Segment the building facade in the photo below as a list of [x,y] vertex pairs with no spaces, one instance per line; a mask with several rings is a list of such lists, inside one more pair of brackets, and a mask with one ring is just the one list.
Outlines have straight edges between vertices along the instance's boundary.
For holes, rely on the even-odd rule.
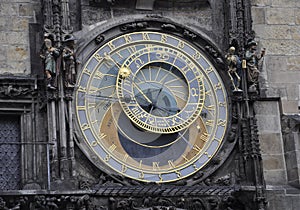
[[299,55],[300,3],[296,0],[224,0],[180,0],[138,0],[134,1],[116,0],[27,0],[9,1],[1,0],[0,5],[0,157],[0,209],[206,209],[296,209],[300,205],[299,176],[299,120],[300,92]]

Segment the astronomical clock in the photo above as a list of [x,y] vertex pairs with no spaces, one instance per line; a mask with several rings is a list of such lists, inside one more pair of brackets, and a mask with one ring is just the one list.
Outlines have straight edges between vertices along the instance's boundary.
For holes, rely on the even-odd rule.
[[79,45],[79,57],[82,61],[78,74],[74,97],[75,120],[77,135],[80,141],[79,145],[86,156],[100,169],[110,174],[116,174],[142,182],[167,183],[189,178],[205,168],[222,148],[230,125],[230,100],[224,78],[224,70],[222,64],[207,48],[214,48],[213,44],[207,38],[185,27],[153,18],[141,20],[124,21],[101,31],[97,30],[92,31]]

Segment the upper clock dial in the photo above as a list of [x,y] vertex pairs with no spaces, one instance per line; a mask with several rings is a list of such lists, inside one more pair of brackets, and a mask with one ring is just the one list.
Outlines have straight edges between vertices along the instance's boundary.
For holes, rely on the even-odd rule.
[[147,43],[147,47],[140,50],[130,56],[123,64],[121,69],[126,69],[131,72],[128,76],[124,77],[122,71],[119,71],[117,86],[117,93],[119,98],[123,98],[128,97],[134,99],[128,102],[124,101],[119,101],[128,117],[137,125],[146,130],[157,133],[172,133],[180,131],[191,125],[200,115],[204,102],[205,95],[203,79],[203,74],[196,66],[195,62],[179,51],[171,47],[159,46]]
[[99,48],[95,52],[84,65],[77,82],[78,87],[75,96],[77,122],[85,143],[93,160],[98,160],[117,172],[134,179],[147,182],[170,182],[184,178],[196,172],[206,165],[216,152],[221,144],[225,134],[228,120],[226,92],[222,81],[218,73],[211,63],[206,59],[204,54],[188,42],[175,36],[157,32],[146,31],[125,34],[109,41]]

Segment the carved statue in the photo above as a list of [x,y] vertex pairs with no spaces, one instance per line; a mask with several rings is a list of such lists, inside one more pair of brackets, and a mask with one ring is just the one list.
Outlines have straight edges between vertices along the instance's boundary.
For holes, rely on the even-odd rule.
[[45,35],[44,44],[42,48],[42,51],[40,55],[44,62],[44,71],[46,76],[47,86],[50,89],[56,89],[53,84],[53,76],[56,72],[56,59],[60,54],[59,50],[56,48],[52,46],[52,42],[48,35],[47,34]]
[[264,56],[265,52],[265,48],[264,47],[260,54],[257,54],[257,43],[254,41],[250,41],[248,44],[248,46],[246,52],[245,57],[247,64],[247,71],[249,86],[250,84],[249,90],[253,90],[256,91],[256,86],[258,82],[259,70],[259,64],[262,62],[260,62]]
[[65,82],[64,82],[66,87],[74,87],[74,86],[76,82],[76,66],[75,47],[75,40],[74,36],[70,35],[64,41],[63,56],[63,60],[64,78]]
[[239,89],[240,83],[240,79],[241,81],[240,75],[239,75],[241,71],[241,63],[240,58],[236,55],[235,54],[235,49],[234,47],[230,47],[228,52],[225,56],[228,66],[228,74],[232,83],[233,87],[234,87],[234,91],[241,91],[241,89]]

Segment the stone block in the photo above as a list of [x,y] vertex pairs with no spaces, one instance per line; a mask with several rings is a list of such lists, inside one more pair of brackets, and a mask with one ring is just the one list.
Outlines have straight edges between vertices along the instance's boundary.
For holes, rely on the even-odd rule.
[[11,3],[10,1],[8,2],[4,2],[6,3],[1,2],[0,7],[0,14],[3,16],[9,16],[18,15],[18,4],[14,3]]
[[287,183],[287,179],[286,172],[285,170],[264,170],[264,175],[265,181],[267,185],[278,185],[282,184],[283,185]]
[[282,70],[284,71],[280,72],[268,72],[268,78],[270,83],[279,83],[281,84],[286,83],[290,83],[295,84],[299,83],[300,79],[300,75],[298,71],[290,71],[290,72]]
[[28,3],[21,3],[23,4],[19,4],[19,15],[22,16],[32,16],[33,14],[33,5]]
[[284,158],[282,154],[277,154],[279,155],[262,155],[263,164],[264,168],[264,170],[285,170],[285,165]]
[[1,45],[0,50],[0,60],[1,62],[6,61],[7,55],[6,57],[7,52],[6,54],[7,48],[7,46],[3,45]]
[[261,151],[263,155],[272,154],[281,154],[283,151],[283,144],[282,140],[281,133],[260,133],[259,135],[259,139]]
[[260,43],[261,43],[263,47],[267,48],[267,55],[299,55],[300,49],[300,42],[297,40],[278,40],[274,39],[270,40],[269,39],[265,40],[261,40]]
[[300,56],[288,56],[287,59],[287,70],[290,71],[300,71]]
[[9,68],[7,68],[1,69],[0,67],[0,73],[4,73],[2,72],[1,71],[1,70],[12,74],[29,74],[30,72],[30,67],[29,62],[28,62],[22,61],[24,62],[10,62],[9,64]]
[[297,139],[295,139],[295,135],[294,132],[289,132],[291,133],[286,134],[285,138],[283,139],[284,147],[285,152],[290,152],[294,151],[298,148],[296,144]]
[[293,27],[286,25],[268,25],[263,24],[259,25],[255,25],[254,28],[255,33],[256,31],[256,36],[262,39],[292,39],[292,29]]
[[27,18],[13,17],[9,19],[9,27],[10,25],[9,30],[12,31],[28,31],[28,27],[29,21]]
[[271,5],[273,7],[295,7],[296,5],[296,1],[299,1],[297,0],[272,0]]
[[[287,96],[287,100],[291,100],[294,101],[292,100],[298,101],[299,99],[299,84],[300,86],[299,82],[297,85],[297,83],[295,84],[286,84]],[[300,75],[300,72],[299,73]]]
[[10,19],[9,17],[1,16],[0,17],[0,31],[6,31],[8,26],[7,22],[8,23]]
[[[265,56],[265,60],[264,60],[266,67],[267,71],[273,72],[276,71],[280,71],[287,70],[287,61],[288,57],[286,56],[277,56],[267,55],[269,56]],[[269,51],[269,49],[266,50]]]
[[296,151],[292,151],[291,152],[287,152],[285,153],[286,165],[288,173],[289,171],[290,170],[295,169],[297,170],[298,163],[297,160],[297,155]]
[[284,24],[293,25],[295,24],[294,15],[294,8],[267,8],[266,11],[266,23],[269,24]]
[[26,46],[9,46],[7,52],[7,58],[8,62],[13,61],[24,61],[28,59],[29,59],[29,51]]
[[28,44],[29,42],[29,36],[27,31],[24,31],[20,32],[11,32],[7,34],[7,43],[17,45],[24,44]]
[[257,7],[253,7],[251,10],[252,14],[252,18],[253,22],[254,25],[259,24],[265,24],[265,9],[263,8]]
[[252,0],[251,3],[251,5],[256,6],[268,6],[272,3],[270,1],[272,0]]
[[291,38],[295,40],[300,40],[300,26],[296,25],[297,26],[292,26],[290,31],[291,35]]
[[0,31],[0,44],[7,44],[8,42],[8,36],[6,32],[4,32]]
[[285,197],[287,196],[283,193],[279,194],[275,194],[273,190],[271,191],[267,191],[267,197],[268,205],[267,209],[270,210],[293,210],[292,206],[292,202],[291,198]]
[[298,1],[299,6],[297,7],[299,8],[295,9],[295,21],[296,25],[300,25],[300,1]]
[[298,107],[298,101],[293,101],[289,100],[288,102],[287,100],[283,100],[281,101],[282,105],[282,110],[283,114],[297,114],[299,112]]
[[280,115],[279,110],[279,105],[277,101],[256,101],[254,105],[255,112],[257,116],[278,116]]
[[295,168],[293,169],[287,169],[287,175],[288,183],[293,185],[294,184],[299,184],[299,174],[297,169]]
[[279,133],[281,130],[280,123],[278,117],[279,119],[279,116],[265,115],[257,115],[257,122],[258,128],[260,133]]

